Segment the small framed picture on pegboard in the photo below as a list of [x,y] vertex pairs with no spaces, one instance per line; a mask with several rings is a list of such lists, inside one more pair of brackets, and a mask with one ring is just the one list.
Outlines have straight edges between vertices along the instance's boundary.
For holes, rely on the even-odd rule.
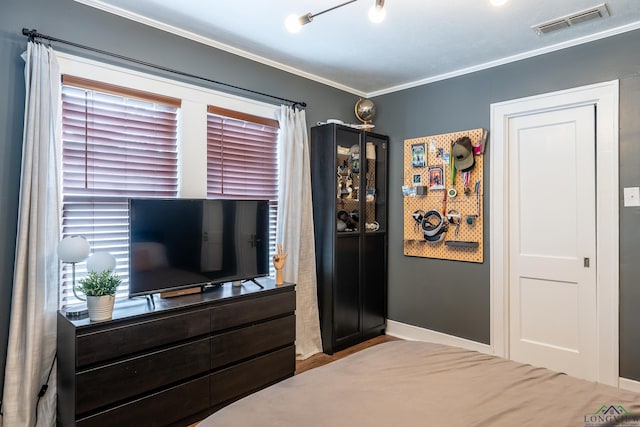
[[418,143],[411,146],[412,166],[414,168],[425,167],[426,163],[426,158],[425,143]]
[[440,166],[430,166],[428,170],[429,188],[431,190],[437,190],[444,189],[444,183],[443,168]]

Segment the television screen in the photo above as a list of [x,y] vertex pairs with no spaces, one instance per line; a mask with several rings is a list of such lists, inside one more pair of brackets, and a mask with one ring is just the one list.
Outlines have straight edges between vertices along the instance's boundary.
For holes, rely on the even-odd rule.
[[252,279],[269,274],[269,206],[267,200],[155,199],[129,199],[129,297],[204,285],[213,285],[231,281]]

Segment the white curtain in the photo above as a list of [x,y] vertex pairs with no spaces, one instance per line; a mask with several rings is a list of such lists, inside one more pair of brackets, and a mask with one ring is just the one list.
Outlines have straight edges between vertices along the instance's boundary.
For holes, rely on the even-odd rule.
[[[56,312],[58,305],[58,262],[56,252],[59,235],[59,193],[58,188],[61,150],[59,114],[60,100],[60,79],[58,66],[53,50],[39,43],[29,42],[27,50],[24,54],[26,93],[22,159],[17,235],[9,336],[3,396],[3,418],[0,423],[5,427],[53,426],[55,422],[56,396],[56,375],[54,361],[56,350]],[[39,392],[48,381],[48,390],[39,398]]]
[[311,189],[309,150],[305,111],[282,105],[278,115],[280,129],[279,136],[279,178],[278,213],[276,233],[276,241],[282,244],[284,252],[288,253],[283,269],[283,281],[296,284],[296,353],[300,360],[322,351],[318,312],[314,236]]

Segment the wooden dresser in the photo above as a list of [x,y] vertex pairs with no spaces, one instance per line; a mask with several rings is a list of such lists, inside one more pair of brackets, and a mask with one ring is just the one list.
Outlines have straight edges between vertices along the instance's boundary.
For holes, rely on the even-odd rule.
[[264,290],[249,281],[239,288],[229,284],[203,293],[167,299],[155,299],[155,308],[144,298],[118,302],[111,321],[92,323],[87,319],[69,320],[61,311],[58,316],[58,426],[185,426],[246,395],[293,375],[295,368],[295,285],[275,286],[271,280],[260,279]]

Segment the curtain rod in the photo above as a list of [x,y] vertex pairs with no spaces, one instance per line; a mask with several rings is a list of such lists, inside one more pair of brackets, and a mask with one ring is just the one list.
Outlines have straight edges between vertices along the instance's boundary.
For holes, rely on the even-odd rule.
[[36,38],[46,40],[50,42],[55,42],[65,44],[82,49],[134,63],[167,72],[190,78],[201,80],[218,85],[278,100],[292,104],[293,107],[298,106],[304,108],[308,105],[304,102],[292,100],[253,90],[218,81],[158,65],[110,52],[49,36],[38,33],[36,29],[30,30],[23,28],[21,33],[32,41]]

